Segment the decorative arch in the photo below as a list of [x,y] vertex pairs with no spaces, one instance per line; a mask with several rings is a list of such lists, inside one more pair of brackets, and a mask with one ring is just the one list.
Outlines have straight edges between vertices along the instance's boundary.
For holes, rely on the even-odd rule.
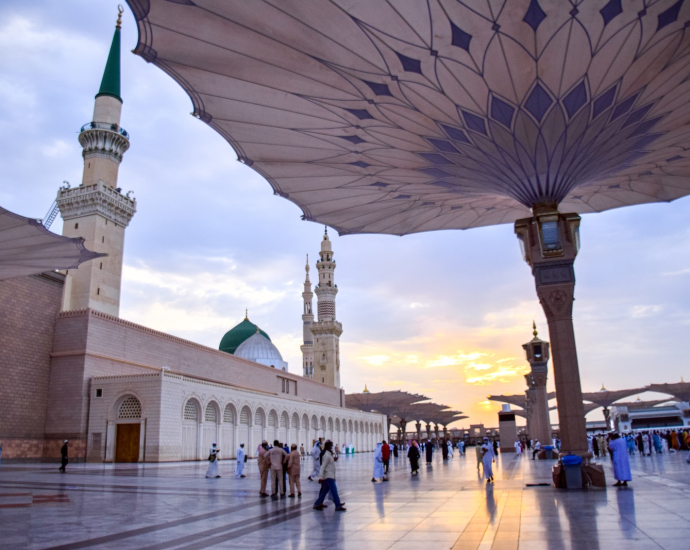
[[239,417],[239,422],[241,425],[252,426],[252,416],[250,408],[248,406],[244,406],[241,410]]
[[220,405],[214,400],[210,400],[206,405],[204,412],[204,422],[216,422],[216,423],[220,421]]
[[225,407],[223,412],[222,421],[225,424],[238,424],[238,416],[234,404],[228,403]]
[[293,413],[291,423],[291,428],[295,429],[299,429],[300,427],[300,421],[299,416],[297,413]]
[[312,415],[311,420],[311,424],[310,422],[311,429],[315,430],[318,429],[318,417],[317,419],[316,415]]
[[335,422],[335,431],[339,432],[340,430],[340,419],[336,419]]
[[290,421],[289,420],[289,416],[287,411],[283,411],[280,417],[280,428],[288,428],[289,426]]
[[301,427],[302,429],[307,430],[309,429],[309,419],[306,413],[302,415]]
[[348,430],[349,432],[353,432],[353,423],[351,419],[348,422]]
[[326,428],[326,420],[324,416],[321,416],[319,425],[320,429],[320,430],[325,432]]
[[183,410],[183,420],[190,421],[194,421],[199,422],[201,419],[201,405],[199,401],[196,397],[191,397],[184,403]]
[[117,408],[117,419],[137,419],[142,417],[142,405],[140,400],[136,396],[129,394],[118,400],[120,402]]
[[268,426],[274,428],[276,428],[278,424],[278,418],[277,413],[274,409],[269,412],[268,419]]
[[266,414],[262,407],[258,407],[255,412],[253,418],[253,427],[266,427]]

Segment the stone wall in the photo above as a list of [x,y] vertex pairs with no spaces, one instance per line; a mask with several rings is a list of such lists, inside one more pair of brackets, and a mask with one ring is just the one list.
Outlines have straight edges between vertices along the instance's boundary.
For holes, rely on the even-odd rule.
[[[51,391],[48,400],[50,413],[46,423],[46,437],[53,439],[85,440],[89,421],[90,394],[89,387],[91,379],[95,377],[136,375],[148,373],[159,373],[164,366],[173,374],[189,376],[215,383],[220,383],[298,403],[311,402],[341,408],[344,404],[344,394],[340,389],[250,361],[92,310],[61,313],[56,320],[50,380]],[[85,445],[73,453],[76,459],[85,459],[87,450]],[[290,380],[288,393],[283,380]]]
[[50,354],[52,347],[55,320],[61,306],[65,276],[57,273],[49,272],[44,274],[0,281],[0,374],[2,378],[0,385],[0,438],[3,459],[36,459],[44,456],[44,437],[48,399],[51,362]]
[[[272,442],[275,438],[284,443],[303,445],[308,452],[316,438],[329,439],[341,445],[353,443],[357,451],[371,451],[384,436],[386,425],[386,416],[286,398],[185,376],[159,371],[158,373],[92,378],[90,389],[89,440],[88,460],[93,461],[113,461],[116,453],[115,443],[118,423],[141,422],[143,448],[139,457],[147,462],[191,460],[205,460],[212,441],[218,442],[222,458],[234,458],[238,444],[243,442],[248,456],[255,456],[258,444],[264,439]],[[118,418],[121,403],[130,396],[136,397],[141,405],[140,419]],[[186,404],[191,401],[199,413],[196,421],[185,420]],[[182,431],[189,428],[194,435],[192,444],[183,449],[186,439]],[[214,421],[208,421],[205,412],[211,406],[216,412]],[[240,426],[243,410],[247,411],[248,424]],[[283,416],[289,421],[285,424],[280,423]]]

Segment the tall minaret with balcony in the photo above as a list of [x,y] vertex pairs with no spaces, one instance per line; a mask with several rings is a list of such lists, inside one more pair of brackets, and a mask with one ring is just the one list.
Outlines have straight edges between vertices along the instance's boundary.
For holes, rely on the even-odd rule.
[[56,200],[64,221],[63,235],[70,237],[83,237],[87,249],[108,254],[107,256],[81,265],[79,269],[69,270],[63,300],[63,311],[91,308],[115,316],[119,315],[120,294],[125,230],[136,211],[136,200],[122,194],[118,186],[118,171],[123,155],[129,147],[129,135],[120,125],[122,102],[120,95],[120,47],[121,11],[120,11],[99,92],[95,97],[93,120],[83,126],[78,138],[83,150],[84,167],[82,184],[77,187],[60,189]]
[[311,324],[311,332],[314,337],[314,368],[313,379],[340,388],[340,381],[339,338],[342,333],[342,326],[336,319],[335,299],[338,289],[334,281],[334,272],[336,264],[333,258],[332,246],[326,230],[321,243],[320,259],[316,263],[319,279],[315,291],[318,302],[318,321]]
[[307,254],[307,259],[305,267],[306,275],[304,285],[304,290],[302,294],[304,305],[302,318],[303,320],[303,344],[300,348],[303,356],[303,376],[312,379],[314,375],[314,338],[311,329],[314,319],[312,304],[313,296],[309,274],[310,267]]

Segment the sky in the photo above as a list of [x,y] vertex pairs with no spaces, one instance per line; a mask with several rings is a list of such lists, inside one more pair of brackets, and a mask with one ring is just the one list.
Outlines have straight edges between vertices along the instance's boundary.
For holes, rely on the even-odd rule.
[[[269,183],[238,161],[230,145],[200,120],[190,116],[192,105],[184,91],[160,70],[129,52],[137,45],[135,20],[126,7],[122,31],[122,125],[131,135],[131,144],[120,167],[119,184],[125,192],[133,189],[139,208],[126,233],[121,310],[121,318],[216,348],[224,333],[242,320],[247,307],[250,319],[269,334],[293,372],[301,374],[301,321],[305,255],[310,254],[313,281],[323,226],[301,220],[299,207],[273,194]],[[341,237],[330,231],[337,268],[337,317],[345,329],[341,338],[341,383],[347,392],[401,389],[427,396],[470,416],[456,427],[475,423],[496,426],[499,404],[486,401],[486,395],[523,393],[528,368],[521,345],[531,339],[532,321],[536,321],[542,339],[549,337],[529,267],[523,261],[511,224],[463,231],[442,231],[408,236],[360,235]],[[676,202],[632,207],[583,216],[581,230],[582,248],[575,265],[577,281],[574,319],[583,391],[629,388],[690,378],[690,198]],[[90,121],[117,16],[117,2],[106,0],[23,1],[6,0],[0,4],[0,176],[0,205],[23,216],[44,218],[64,180],[78,186],[83,166],[77,137],[81,125]],[[62,226],[59,218],[50,230],[61,234]],[[597,410],[586,419],[601,419]]]

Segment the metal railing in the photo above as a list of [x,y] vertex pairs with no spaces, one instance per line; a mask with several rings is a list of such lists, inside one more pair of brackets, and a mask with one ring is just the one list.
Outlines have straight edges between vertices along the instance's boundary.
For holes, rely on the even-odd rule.
[[116,124],[112,124],[96,122],[91,122],[87,123],[80,128],[80,133],[90,129],[100,129],[114,132],[118,133],[128,139],[129,139],[129,133],[124,129],[120,127]]

